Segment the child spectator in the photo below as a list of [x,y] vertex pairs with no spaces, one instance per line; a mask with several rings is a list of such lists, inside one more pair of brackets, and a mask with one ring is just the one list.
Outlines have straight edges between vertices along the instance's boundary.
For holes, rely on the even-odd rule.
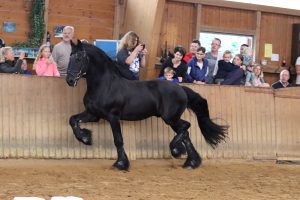
[[206,49],[203,47],[197,48],[195,56],[189,61],[188,66],[187,74],[186,78],[186,82],[198,84],[205,84],[207,73],[208,75],[208,60],[204,58]]
[[171,81],[175,83],[179,83],[178,79],[176,78],[174,78],[175,72],[171,67],[166,67],[164,70],[164,76],[159,77],[160,80],[164,80]]
[[223,60],[218,61],[218,71],[217,73],[215,82],[224,85],[240,85],[242,79],[244,75],[245,66],[242,65],[243,61],[243,56],[240,54],[235,55],[233,62],[233,63],[230,62],[231,56],[231,52],[227,50],[228,51],[225,51],[223,55]]
[[27,62],[24,58],[23,60],[23,64],[22,62],[21,69],[23,70],[23,74],[28,75],[32,75],[32,72],[28,69],[27,65]]
[[33,65],[36,71],[36,74],[40,76],[55,76],[59,77],[60,75],[59,71],[58,71],[56,62],[53,59],[51,55],[50,48],[46,45],[42,45],[39,50],[38,54],[34,62],[34,65]]

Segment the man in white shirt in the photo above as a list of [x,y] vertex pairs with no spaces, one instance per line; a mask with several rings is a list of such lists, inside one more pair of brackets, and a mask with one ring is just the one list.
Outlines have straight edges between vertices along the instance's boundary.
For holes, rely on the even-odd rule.
[[296,85],[299,86],[300,86],[300,56],[299,56],[296,61],[295,66],[297,75],[296,80]]

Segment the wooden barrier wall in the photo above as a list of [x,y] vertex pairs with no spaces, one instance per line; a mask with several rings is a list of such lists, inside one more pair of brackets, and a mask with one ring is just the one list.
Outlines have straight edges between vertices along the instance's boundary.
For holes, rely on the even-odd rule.
[[[0,158],[116,158],[116,153],[109,124],[103,120],[98,123],[90,123],[81,125],[93,130],[93,146],[85,146],[76,140],[68,123],[69,116],[83,111],[82,98],[85,91],[85,81],[81,80],[75,89],[68,86],[63,78],[29,76],[0,74]],[[222,143],[217,149],[213,150],[206,144],[197,125],[194,115],[187,110],[184,114],[184,118],[191,122],[190,132],[192,141],[202,156],[208,158],[253,158],[274,159],[278,156],[283,157],[300,157],[300,137],[299,130],[300,126],[298,118],[300,110],[300,88],[294,88],[275,91],[263,88],[237,87],[210,85],[199,86],[195,85],[188,86],[207,98],[211,116],[217,123],[230,125],[228,138],[226,143]],[[155,116],[146,120],[133,122],[122,122],[122,127],[126,150],[130,159],[147,158],[170,158],[169,143],[173,136],[173,131]]]

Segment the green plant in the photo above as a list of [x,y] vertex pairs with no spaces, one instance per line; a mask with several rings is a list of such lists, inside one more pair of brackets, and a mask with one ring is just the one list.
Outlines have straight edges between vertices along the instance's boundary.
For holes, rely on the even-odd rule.
[[24,42],[16,42],[15,47],[25,47],[36,48],[40,46],[41,46],[44,37],[45,29],[44,14],[45,0],[32,0],[32,4],[30,16],[29,15],[30,27],[31,31],[29,33],[28,37],[29,37],[28,41]]

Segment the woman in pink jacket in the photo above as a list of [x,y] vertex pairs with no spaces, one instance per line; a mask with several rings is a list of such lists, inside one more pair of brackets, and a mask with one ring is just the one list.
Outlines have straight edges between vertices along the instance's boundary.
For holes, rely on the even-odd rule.
[[51,55],[50,49],[48,46],[44,45],[42,45],[39,50],[38,54],[33,65],[36,71],[36,74],[40,76],[55,76],[59,77],[60,75],[59,71],[58,71],[56,62],[53,59]]

